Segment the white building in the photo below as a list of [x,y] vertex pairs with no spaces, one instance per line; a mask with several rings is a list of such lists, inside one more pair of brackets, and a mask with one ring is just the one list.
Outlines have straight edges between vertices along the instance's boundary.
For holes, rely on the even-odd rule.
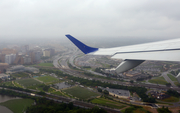
[[6,55],[5,58],[5,63],[12,64],[14,63],[12,62],[14,62],[16,58],[16,54],[9,54],[11,55]]
[[10,75],[4,74],[0,74],[0,78],[3,79],[11,78],[10,77]]
[[25,67],[25,71],[36,73],[39,73],[39,69],[32,67]]
[[130,93],[129,90],[113,89],[111,88],[105,88],[102,90],[107,90],[109,93],[109,95],[120,98],[129,98],[130,97]]
[[18,66],[14,66],[6,70],[8,71],[5,73],[10,73],[21,72],[25,72],[26,71],[35,73],[39,73],[39,69],[32,67],[26,67],[22,65],[16,65]]

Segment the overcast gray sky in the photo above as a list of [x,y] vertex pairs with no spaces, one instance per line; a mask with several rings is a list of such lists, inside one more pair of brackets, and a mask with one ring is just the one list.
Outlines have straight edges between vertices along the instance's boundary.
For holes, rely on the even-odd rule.
[[113,37],[141,37],[148,38],[161,37],[161,38],[165,37],[170,39],[180,37],[180,0],[0,0],[0,38],[6,37],[10,37],[14,38],[19,37],[24,37],[28,38],[33,37],[39,38],[37,37],[64,37],[65,34],[70,34],[76,37]]

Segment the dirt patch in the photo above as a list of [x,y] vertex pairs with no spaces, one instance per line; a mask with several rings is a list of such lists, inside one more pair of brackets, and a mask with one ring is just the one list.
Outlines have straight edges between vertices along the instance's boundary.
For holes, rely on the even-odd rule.
[[155,108],[147,107],[143,107],[144,109],[149,111],[153,113],[158,113],[156,109]]

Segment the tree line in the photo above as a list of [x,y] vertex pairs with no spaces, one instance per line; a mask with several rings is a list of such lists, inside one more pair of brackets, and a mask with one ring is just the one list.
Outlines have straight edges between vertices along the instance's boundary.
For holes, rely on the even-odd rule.
[[68,74],[62,73],[62,72],[58,70],[46,69],[40,69],[40,71],[46,71],[44,72],[54,73],[58,76],[69,77],[67,78],[76,82],[80,82],[83,85],[96,87],[95,86],[107,87],[116,89],[120,89],[129,90],[131,92],[136,92],[144,102],[156,103],[155,102],[157,101],[154,98],[150,97],[149,98],[147,94],[146,96],[146,93],[147,89],[143,87],[138,87],[126,86],[113,84],[107,83],[102,83],[102,82],[98,80],[94,81],[96,80],[89,80],[77,77],[74,77]]
[[15,92],[11,90],[0,89],[0,94],[2,95],[6,95],[10,96],[15,97],[27,98],[32,99],[34,100],[36,104],[31,106],[26,109],[26,113],[106,113],[108,112],[103,109],[99,109],[98,107],[95,107],[91,109],[87,109],[76,107],[74,106],[72,102],[67,104],[63,103],[59,103],[52,100],[48,100],[45,98],[41,98],[33,96],[28,95],[26,94]]

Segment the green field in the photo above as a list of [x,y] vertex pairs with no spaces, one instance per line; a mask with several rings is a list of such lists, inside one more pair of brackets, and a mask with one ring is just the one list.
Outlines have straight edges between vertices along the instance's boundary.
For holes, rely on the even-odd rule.
[[0,104],[1,105],[6,107],[15,113],[24,113],[24,111],[25,111],[27,107],[31,106],[34,102],[34,100],[28,99],[13,99],[15,100],[11,100],[1,103]]
[[49,67],[53,67],[55,66],[51,63],[41,63],[37,65],[40,66],[44,66]]
[[22,72],[17,72],[19,73],[15,73],[11,74],[11,76],[16,78],[17,77],[28,77],[30,76],[26,73]]
[[165,77],[157,77],[155,78],[154,78],[148,81],[148,82],[158,84],[166,85],[168,82],[165,82],[167,81],[163,78]]
[[166,75],[173,81],[177,82],[177,80],[173,75],[169,74]]
[[21,85],[25,86],[25,87],[34,85],[41,84],[41,83],[36,80],[35,80],[31,78],[32,79],[26,79],[16,80],[16,82],[17,82]]
[[100,95],[87,89],[83,88],[76,86],[78,87],[73,87],[69,89],[63,90],[65,92],[74,96],[75,97],[82,99],[87,99],[93,96],[98,96]]
[[17,87],[24,88],[16,82],[14,82],[14,85]]
[[179,98],[171,96],[171,97],[161,100],[161,101],[166,102],[179,102]]
[[9,82],[5,82],[1,83],[1,85],[10,86],[14,86],[12,83],[12,81],[7,81]]
[[175,85],[179,87],[180,85],[180,83],[178,82],[174,82]]
[[57,92],[53,92],[52,94],[59,95],[59,96],[63,96],[63,94],[59,91],[55,91]]
[[113,101],[108,99],[103,98],[105,97],[102,98],[98,98],[91,100],[92,103],[101,104],[99,105],[107,106],[112,108],[121,109],[127,106],[118,102]]
[[58,79],[54,77],[50,76],[42,76],[40,77],[34,78],[44,82],[45,83],[51,82],[55,82],[59,80]]

